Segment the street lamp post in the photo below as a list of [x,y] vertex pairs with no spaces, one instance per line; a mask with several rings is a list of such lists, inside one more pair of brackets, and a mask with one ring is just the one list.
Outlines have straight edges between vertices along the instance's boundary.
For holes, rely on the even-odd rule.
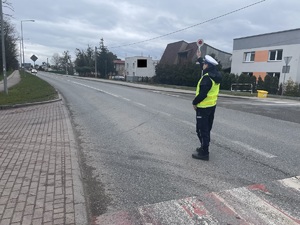
[[23,59],[21,63],[21,67],[22,67],[22,63],[25,68],[25,64],[24,49],[23,34],[23,27],[22,23],[25,22],[35,22],[35,20],[21,20],[21,37],[22,47],[22,51]]
[[4,91],[7,95],[8,93],[7,81],[6,70],[6,57],[5,50],[4,29],[3,10],[2,12],[2,0],[0,0],[0,12],[1,16],[0,14],[1,22],[1,34],[2,44],[1,42],[2,46],[2,54],[3,70],[3,77],[4,79],[3,78],[4,84]]

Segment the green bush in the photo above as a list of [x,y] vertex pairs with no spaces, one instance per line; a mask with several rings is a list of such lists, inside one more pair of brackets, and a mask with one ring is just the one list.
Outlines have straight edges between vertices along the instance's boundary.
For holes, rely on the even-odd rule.
[[176,65],[162,64],[158,64],[156,67],[156,76],[153,77],[153,82],[156,83],[172,85],[189,86],[195,86],[197,83],[200,77],[200,72],[199,65],[198,65],[191,63],[186,63],[188,64]]
[[299,83],[292,81],[294,80],[289,79],[285,85],[285,90],[284,95],[289,96],[293,96],[300,97],[300,90]]

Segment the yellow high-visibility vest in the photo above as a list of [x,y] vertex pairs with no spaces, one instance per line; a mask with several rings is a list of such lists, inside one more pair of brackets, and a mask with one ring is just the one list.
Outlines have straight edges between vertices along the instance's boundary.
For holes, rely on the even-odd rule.
[[[197,104],[197,107],[200,108],[204,108],[211,107],[216,105],[219,92],[220,84],[215,83],[215,81],[214,80],[210,78],[212,82],[212,86],[208,93],[207,92],[207,96],[204,100]],[[200,91],[200,84],[204,76],[209,76],[208,73],[207,73],[202,76],[197,85],[196,92],[196,96],[199,95]]]

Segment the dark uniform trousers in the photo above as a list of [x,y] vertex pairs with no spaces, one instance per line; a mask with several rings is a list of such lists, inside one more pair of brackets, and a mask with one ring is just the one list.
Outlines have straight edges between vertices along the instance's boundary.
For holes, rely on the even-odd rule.
[[196,113],[196,129],[197,135],[199,139],[204,152],[208,152],[209,148],[210,138],[210,132],[212,128],[214,117],[216,106],[212,106],[214,107],[202,108],[197,108]]

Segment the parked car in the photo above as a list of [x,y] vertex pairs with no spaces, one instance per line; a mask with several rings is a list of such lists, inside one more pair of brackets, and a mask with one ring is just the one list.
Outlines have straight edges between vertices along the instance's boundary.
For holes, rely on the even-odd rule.
[[37,70],[35,69],[31,69],[31,73],[36,74],[37,72]]
[[111,77],[115,80],[120,80],[125,81],[125,77],[120,75],[115,76]]

